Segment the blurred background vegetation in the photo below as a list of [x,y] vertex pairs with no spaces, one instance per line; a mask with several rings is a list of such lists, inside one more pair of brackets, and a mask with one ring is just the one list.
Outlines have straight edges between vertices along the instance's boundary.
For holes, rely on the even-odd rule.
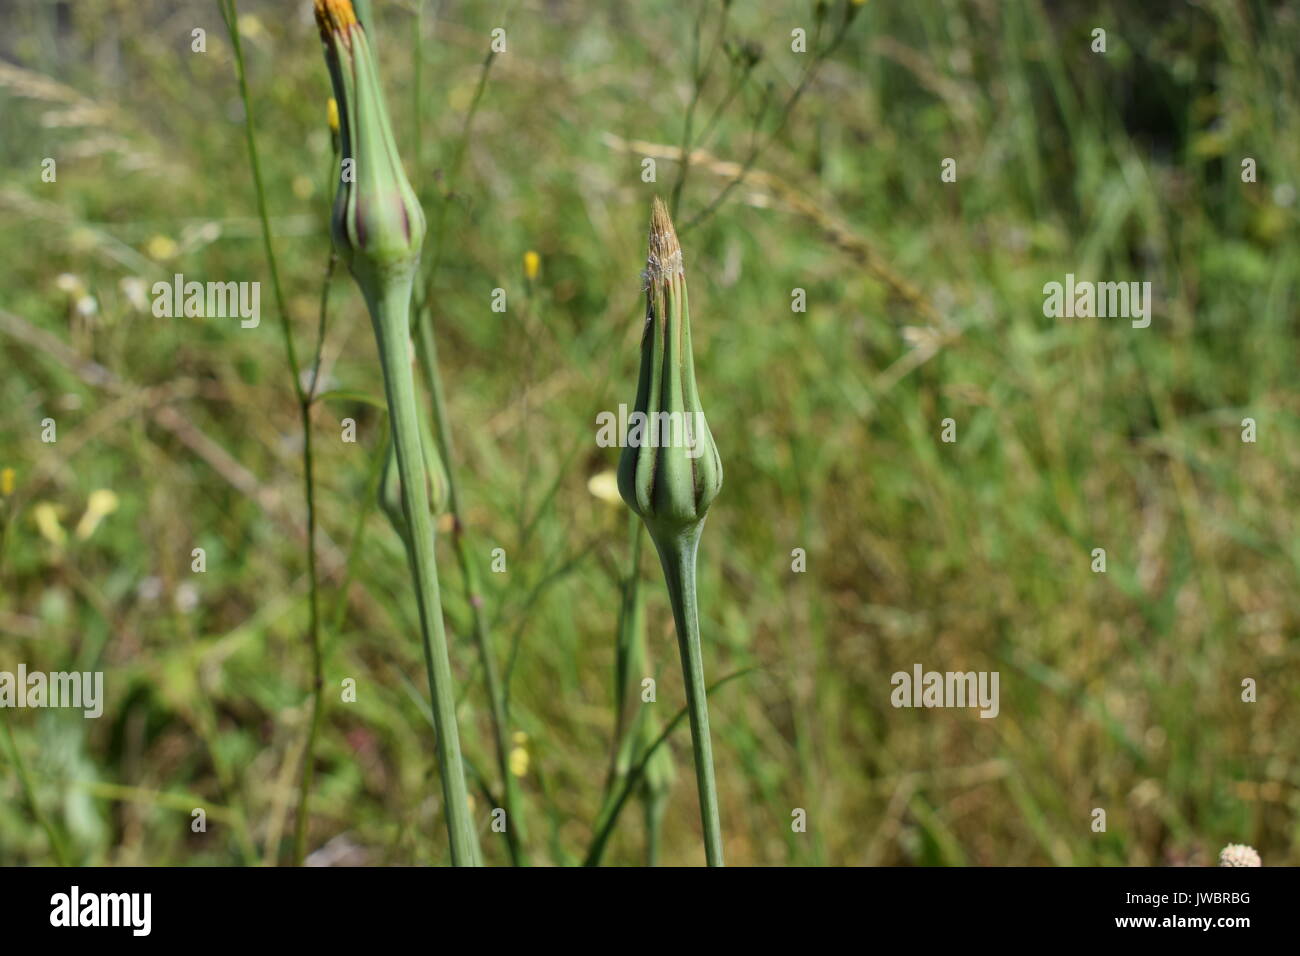
[[[402,153],[434,230],[424,248],[465,514],[496,660],[509,679],[510,730],[533,863],[579,863],[591,840],[613,741],[614,636],[627,548],[627,509],[608,490],[618,451],[595,446],[595,415],[634,398],[648,204],[675,196],[692,295],[697,376],[727,475],[700,548],[702,625],[710,679],[753,668],[710,698],[727,857],[735,864],[1198,864],[1230,841],[1254,844],[1267,865],[1300,861],[1298,512],[1297,329],[1300,12],[1289,2],[1050,3],[1045,0],[670,2],[375,0],[375,37]],[[105,714],[0,710],[0,862],[112,864],[227,864],[287,861],[310,692],[301,433],[259,231],[230,44],[215,2],[5,0],[0,9],[0,431],[0,670],[104,670]],[[314,417],[327,687],[309,834],[313,863],[445,863],[446,849],[414,603],[400,543],[372,503],[386,426],[372,332],[354,283],[334,278]],[[299,355],[312,355],[328,253],[329,89],[310,3],[244,2],[239,17],[279,263]],[[499,786],[465,590],[446,533],[438,549],[466,755],[490,790]],[[1001,713],[892,709],[890,674],[924,668],[1001,672]],[[177,272],[194,281],[261,281],[262,323],[152,317],[149,286]],[[1043,285],[1066,276],[1154,284],[1154,321],[1043,318]],[[672,622],[657,561],[641,555],[648,661],[664,722],[683,704]],[[662,827],[661,863],[703,862],[686,727],[670,738],[677,779]],[[647,851],[639,812],[627,809],[605,862],[639,864]],[[479,798],[486,861],[510,859]],[[507,52],[486,58],[495,27],[505,28]],[[57,420],[57,444],[40,442],[43,418]],[[191,832],[192,808],[207,809],[207,832]],[[938,440],[943,418],[956,421],[957,443]],[[207,572],[190,572],[194,547],[206,548]],[[508,571],[491,573],[491,549],[504,548]],[[943,159],[956,159],[957,183],[940,182]],[[1258,422],[1257,444],[1240,440],[1245,417]],[[793,29],[807,31],[808,53],[791,52]],[[43,158],[57,159],[57,182],[41,181]],[[791,832],[793,809],[807,810],[807,833]],[[1240,181],[1244,157],[1257,162],[1258,182]],[[357,681],[356,703],[339,701],[344,678]],[[357,421],[357,442],[341,441],[341,419]],[[1096,547],[1107,550],[1106,574],[1089,570]],[[806,549],[807,572],[792,573],[792,549]],[[688,112],[693,160],[681,175]]]

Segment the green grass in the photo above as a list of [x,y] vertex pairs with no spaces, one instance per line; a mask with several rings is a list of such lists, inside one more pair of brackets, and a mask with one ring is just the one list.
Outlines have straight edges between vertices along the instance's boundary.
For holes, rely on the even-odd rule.
[[[727,474],[701,549],[699,606],[710,683],[748,669],[708,695],[728,864],[1153,864],[1209,861],[1229,841],[1255,845],[1267,865],[1300,862],[1300,774],[1293,738],[1300,705],[1297,338],[1300,17],[1263,3],[1113,5],[1048,14],[1039,2],[868,3],[780,124],[807,61],[788,51],[791,28],[814,29],[810,3],[775,1],[732,8],[729,33],[763,48],[751,82],[727,102],[730,61],[719,52],[692,122],[697,149],[755,171],[684,235],[699,389]],[[51,5],[27,0],[10,12],[0,54],[0,468],[15,467],[15,493],[0,505],[0,669],[103,669],[108,701],[97,722],[63,711],[4,711],[26,774],[0,746],[0,863],[55,863],[47,823],[72,862],[196,864],[289,860],[311,680],[300,413],[287,373],[248,166],[231,51],[215,4],[80,2],[60,21]],[[462,513],[513,732],[527,733],[528,771],[519,781],[534,864],[586,860],[612,757],[617,618],[628,561],[627,511],[590,493],[588,479],[616,468],[618,450],[595,447],[596,414],[629,400],[636,382],[647,208],[673,192],[679,167],[663,157],[651,185],[629,140],[677,148],[692,95],[693,34],[706,60],[719,14],[682,1],[637,8],[528,2],[495,8],[424,3],[417,98],[412,5],[373,4],[395,134],[431,226],[424,254]],[[314,438],[325,688],[308,844],[372,863],[448,862],[414,600],[401,543],[373,502],[386,431],[382,376],[364,303],[351,282],[334,282]],[[300,358],[311,355],[327,258],[328,83],[307,2],[292,15],[246,0],[242,36],[281,279]],[[461,732],[485,863],[511,861],[479,781],[501,792],[488,698],[451,534],[438,535],[438,553]],[[262,321],[157,318],[132,306],[121,280],[173,275],[262,283]],[[889,676],[914,665],[1001,672],[1001,715],[892,709]],[[1066,275],[1154,283],[1153,325],[1043,318],[1042,285]],[[667,729],[685,703],[663,575],[642,555],[648,673],[658,681],[657,725]],[[703,856],[685,721],[667,741],[678,773],[662,824],[660,863],[697,865]],[[676,222],[689,223],[727,187],[728,172],[697,157],[684,180]],[[629,801],[603,852],[607,865],[645,860],[642,818]],[[121,504],[85,541],[72,533],[92,490],[113,489]],[[61,509],[68,540],[56,548],[32,520],[42,502]],[[74,274],[99,307],[85,318],[55,279]],[[492,28],[506,27],[509,50],[483,69]],[[1097,25],[1109,30],[1106,56],[1088,51]],[[190,30],[207,28],[207,53],[190,53]],[[1107,574],[1089,572],[1092,548],[1107,549]],[[207,833],[191,832],[189,810],[208,809]],[[525,251],[541,254],[537,280],[523,277]],[[40,182],[43,157],[58,159],[58,182]],[[58,443],[40,443],[44,417],[58,420]],[[1240,442],[1242,418],[1258,421],[1258,443]],[[1242,678],[1258,681],[1258,703],[1240,702]],[[939,181],[944,157],[957,159],[958,183]],[[190,572],[191,548],[207,549],[207,572]],[[1258,161],[1258,183],[1239,181],[1245,156]],[[807,573],[791,573],[791,549],[807,550]],[[1091,832],[1092,808],[1107,809],[1107,833]],[[793,288],[807,290],[807,313],[790,312]],[[807,833],[791,832],[793,809],[807,810]],[[959,440],[938,440],[950,416]]]

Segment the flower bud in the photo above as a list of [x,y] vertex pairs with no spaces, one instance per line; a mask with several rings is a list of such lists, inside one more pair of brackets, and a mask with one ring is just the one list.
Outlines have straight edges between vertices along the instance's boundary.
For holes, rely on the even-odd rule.
[[699,531],[708,509],[722,486],[722,466],[697,393],[691,346],[688,298],[680,244],[665,206],[656,198],[653,206],[646,273],[647,312],[641,347],[640,375],[634,409],[618,469],[618,490],[631,509],[642,517],[657,543]]
[[367,295],[374,291],[374,285],[392,276],[410,276],[418,261],[425,230],[424,214],[401,165],[374,58],[365,32],[348,0],[315,0],[315,11],[340,117],[340,179],[331,220],[331,230],[336,246]]
[[[379,506],[404,541],[409,541],[409,524],[405,513],[395,444],[390,442],[379,488]],[[436,446],[426,427],[422,427],[423,439],[421,443],[424,454],[430,513],[435,516],[445,513],[448,509],[450,488],[448,476]]]

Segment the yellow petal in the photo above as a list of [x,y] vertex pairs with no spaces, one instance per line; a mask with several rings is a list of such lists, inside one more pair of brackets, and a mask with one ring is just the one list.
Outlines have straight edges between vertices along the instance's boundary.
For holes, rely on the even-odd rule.
[[78,539],[84,540],[90,537],[94,532],[103,518],[116,510],[118,506],[118,498],[115,493],[107,489],[99,489],[91,493],[86,510],[78,523],[75,532]]
[[33,507],[32,516],[38,530],[42,537],[55,546],[62,546],[66,539],[66,533],[61,525],[55,505],[48,502],[40,502]]
[[530,760],[528,751],[522,747],[516,747],[511,750],[509,757],[509,767],[511,774],[517,777],[522,777],[526,775],[529,767]]
[[160,261],[172,258],[177,254],[178,248],[176,242],[167,236],[156,235],[149,239],[146,245],[146,253],[154,259]]

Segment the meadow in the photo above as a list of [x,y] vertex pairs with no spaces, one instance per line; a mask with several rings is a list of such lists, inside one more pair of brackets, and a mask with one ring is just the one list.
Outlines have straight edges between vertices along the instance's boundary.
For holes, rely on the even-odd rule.
[[[1207,865],[1225,843],[1252,844],[1268,866],[1300,863],[1297,318],[1300,314],[1300,11],[1266,0],[813,2],[373,0],[372,38],[402,161],[428,223],[415,302],[432,323],[458,518],[439,517],[436,556],[478,852],[489,865],[701,865],[704,861],[683,685],[665,577],[617,489],[618,450],[597,443],[598,417],[635,398],[652,200],[672,208],[691,291],[691,339],[700,396],[726,474],[699,544],[699,606],[722,832],[730,865]],[[330,254],[336,160],[327,107],[332,92],[310,3],[237,3],[250,115],[218,1],[12,0],[0,8],[0,670],[103,672],[103,716],[50,708],[0,709],[0,864],[248,865],[293,863],[299,822],[309,865],[447,864],[449,851],[415,600],[403,542],[377,503],[390,432],[374,335],[358,286]],[[894,706],[892,676],[922,671],[998,673],[999,711]],[[260,284],[260,320],[155,315],[153,286],[189,280]],[[1150,282],[1151,321],[1045,314],[1046,283]],[[667,740],[605,834],[610,783],[629,769],[618,740],[636,712]],[[303,454],[310,434],[321,719],[310,748],[314,659]],[[251,114],[284,309],[274,293],[244,126]],[[623,688],[649,677],[657,702],[619,706]],[[304,752],[311,749],[309,814],[298,813]],[[516,809],[505,835],[492,826],[507,790]],[[286,325],[300,365],[298,391],[283,348]]]

